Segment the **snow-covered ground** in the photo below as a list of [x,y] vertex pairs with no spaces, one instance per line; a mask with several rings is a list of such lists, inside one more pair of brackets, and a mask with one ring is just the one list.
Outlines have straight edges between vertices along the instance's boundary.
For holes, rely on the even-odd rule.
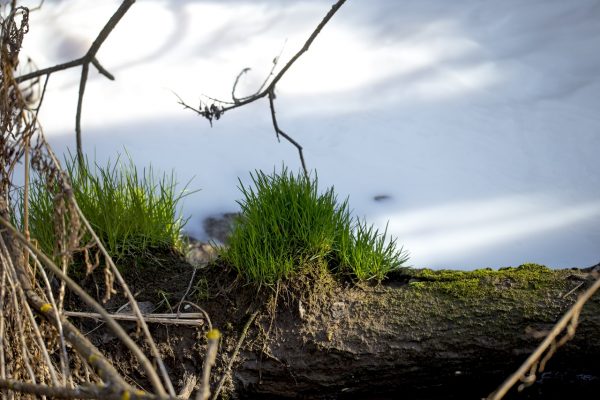
[[[411,254],[412,266],[465,268],[498,267],[536,261],[554,267],[590,266],[600,259],[600,0],[454,0],[349,0],[278,86],[277,111],[281,127],[304,146],[308,167],[318,172],[321,187],[334,185],[341,199],[347,196],[355,213],[383,228],[389,220],[389,231]],[[240,97],[258,88],[282,48],[281,65],[294,54],[330,7],[334,0],[290,1],[260,0],[196,1],[137,0],[103,46],[97,58],[117,78],[113,83],[91,69],[83,109],[83,149],[101,161],[126,149],[140,167],[151,163],[156,170],[176,171],[179,181],[201,191],[185,199],[183,212],[191,218],[187,228],[192,235],[203,238],[202,220],[209,215],[237,210],[237,178],[248,183],[250,170],[271,171],[284,163],[295,170],[300,167],[295,147],[275,139],[266,100],[232,111],[211,129],[207,121],[178,106],[174,91],[193,106],[205,95],[230,100],[232,82],[243,67],[252,67],[239,86]],[[46,0],[41,11],[34,13],[23,51],[41,68],[80,57],[118,6],[119,1]],[[74,145],[74,122],[80,70],[76,69],[51,75],[41,116],[46,135],[59,153]],[[374,196],[388,196],[376,202]]]

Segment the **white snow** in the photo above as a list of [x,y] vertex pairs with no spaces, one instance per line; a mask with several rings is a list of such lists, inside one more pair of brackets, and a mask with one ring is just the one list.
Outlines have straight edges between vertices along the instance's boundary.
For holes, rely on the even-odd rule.
[[[495,1],[469,0],[349,0],[278,85],[276,105],[280,126],[303,146],[308,167],[318,172],[321,188],[334,185],[340,199],[348,196],[355,214],[389,231],[410,253],[412,266],[442,268],[500,267],[534,261],[554,267],[591,266],[600,259],[600,0],[511,0]],[[126,148],[138,165],[176,173],[180,182],[202,190],[186,198],[182,212],[191,218],[187,228],[192,235],[203,239],[202,220],[212,214],[237,210],[237,177],[248,183],[250,170],[271,171],[284,163],[295,170],[300,166],[295,147],[275,139],[266,99],[228,113],[211,128],[207,121],[178,105],[173,91],[195,107],[203,95],[229,100],[234,79],[243,67],[252,68],[238,86],[238,96],[247,95],[260,86],[282,48],[280,67],[297,51],[334,1],[277,1],[271,0],[187,1],[137,0],[102,47],[97,59],[117,78],[113,83],[91,69],[83,107],[83,149],[101,162]],[[31,30],[26,38],[22,54],[32,57],[40,68],[81,57],[120,2],[116,1],[48,1],[31,16]],[[58,153],[74,147],[74,124],[80,69],[52,74],[40,117],[46,134]],[[379,202],[372,199],[380,194],[390,197]]]

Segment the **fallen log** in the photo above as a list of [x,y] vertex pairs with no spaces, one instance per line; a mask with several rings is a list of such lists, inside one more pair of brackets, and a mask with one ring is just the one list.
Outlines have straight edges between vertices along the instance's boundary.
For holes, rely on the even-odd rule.
[[[544,335],[594,279],[591,273],[580,270],[552,270],[534,264],[500,270],[456,271],[406,270],[389,282],[378,285],[335,285],[321,292],[322,296],[312,301],[288,301],[286,307],[279,306],[273,316],[259,319],[256,336],[267,335],[266,342],[245,347],[232,376],[236,394],[242,397],[337,398],[404,398],[451,399],[484,398],[521,364],[540,342]],[[599,398],[600,390],[600,302],[596,295],[584,308],[575,337],[557,352],[537,376],[537,383],[519,394],[513,389],[506,398],[561,398],[567,392],[570,398]],[[591,397],[584,397],[593,389],[596,393]]]
[[[222,375],[229,374],[222,393],[233,398],[450,399],[480,399],[486,397],[514,372],[542,340],[544,336],[595,279],[594,272],[581,270],[553,270],[534,264],[498,270],[456,271],[404,270],[382,284],[341,282],[330,275],[308,278],[300,285],[258,290],[253,285],[247,285],[217,262],[197,272],[192,286],[203,290],[194,292],[195,300],[208,314],[223,336],[212,378],[212,391],[216,389]],[[543,372],[536,373],[536,384],[520,393],[512,389],[506,399],[596,399],[600,391],[600,297],[595,296],[584,307],[575,336],[549,360]],[[188,327],[156,324],[151,327],[172,377],[201,376],[206,347],[204,336],[205,327]],[[166,274],[148,275],[133,281],[143,300],[168,284],[173,300],[180,299],[190,284],[190,266],[181,264]],[[144,387],[146,379],[142,370],[123,346],[98,328],[91,337],[123,372]],[[242,331],[257,310],[258,315],[244,336]],[[239,354],[233,354],[242,337]],[[177,390],[186,384],[175,381]],[[91,324],[86,330],[96,329]]]

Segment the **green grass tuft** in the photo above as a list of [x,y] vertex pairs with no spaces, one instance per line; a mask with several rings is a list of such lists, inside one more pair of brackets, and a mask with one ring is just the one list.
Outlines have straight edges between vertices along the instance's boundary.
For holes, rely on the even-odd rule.
[[381,233],[372,226],[368,226],[366,221],[357,220],[353,230],[344,230],[339,245],[340,246],[338,254],[339,260],[341,270],[355,276],[359,280],[370,280],[374,279],[378,281],[382,280],[391,272],[401,267],[408,259],[408,255],[401,249],[397,250],[397,243],[396,238],[387,240],[387,224],[384,231]]
[[246,187],[240,182],[240,189],[245,199],[239,202],[242,211],[235,223],[228,247],[222,250],[221,256],[251,282],[268,285],[287,278],[311,265],[327,264],[332,271],[349,275],[360,280],[372,279],[383,280],[388,272],[400,267],[407,259],[403,252],[396,250],[396,241],[387,241],[386,232],[381,233],[361,221],[354,222],[350,215],[347,199],[339,204],[332,187],[322,193],[318,193],[318,179],[307,177],[302,174],[294,175],[284,167],[281,172],[268,175],[260,170],[251,175],[254,187]]
[[[65,158],[66,170],[71,180],[75,198],[84,214],[105,245],[110,255],[117,259],[130,256],[136,257],[152,249],[182,249],[182,229],[187,221],[178,216],[178,205],[182,198],[190,193],[176,191],[176,182],[173,174],[155,177],[152,168],[144,169],[140,174],[130,158],[124,163],[119,155],[115,162],[108,161],[105,166],[91,165],[87,159],[81,168],[75,156],[70,156]],[[47,189],[43,181],[37,178],[31,184],[29,211],[30,217],[29,227],[31,236],[47,254],[56,254],[57,245],[54,230],[54,207],[52,195]],[[81,242],[86,243],[92,238],[86,235]]]

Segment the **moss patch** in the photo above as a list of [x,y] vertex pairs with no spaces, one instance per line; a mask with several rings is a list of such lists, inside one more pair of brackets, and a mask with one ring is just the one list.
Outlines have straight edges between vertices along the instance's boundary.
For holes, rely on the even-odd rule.
[[428,269],[416,271],[413,276],[413,280],[408,286],[414,289],[431,290],[451,296],[458,299],[488,298],[492,296],[501,296],[508,295],[513,299],[517,295],[526,296],[538,289],[550,288],[563,289],[562,285],[557,285],[557,272],[539,264],[524,264],[518,267],[509,267],[498,270],[486,269],[481,269],[470,271],[443,270],[435,271]]
[[[568,270],[553,270],[537,264],[525,264],[518,267],[503,268],[499,270],[481,269],[472,271],[434,270],[429,269],[405,271],[408,284],[399,288],[388,287],[381,291],[381,296],[369,297],[364,306],[387,310],[385,314],[388,320],[384,323],[403,328],[414,326],[420,329],[414,332],[416,339],[422,340],[428,336],[427,327],[431,327],[430,334],[439,329],[440,321],[446,321],[446,329],[452,329],[459,333],[479,324],[482,331],[501,332],[505,324],[523,320],[530,320],[546,323],[554,322],[574,299],[564,299],[563,296],[575,286],[569,277],[573,272]],[[358,318],[366,318],[359,313]],[[374,319],[371,323],[378,324]]]

